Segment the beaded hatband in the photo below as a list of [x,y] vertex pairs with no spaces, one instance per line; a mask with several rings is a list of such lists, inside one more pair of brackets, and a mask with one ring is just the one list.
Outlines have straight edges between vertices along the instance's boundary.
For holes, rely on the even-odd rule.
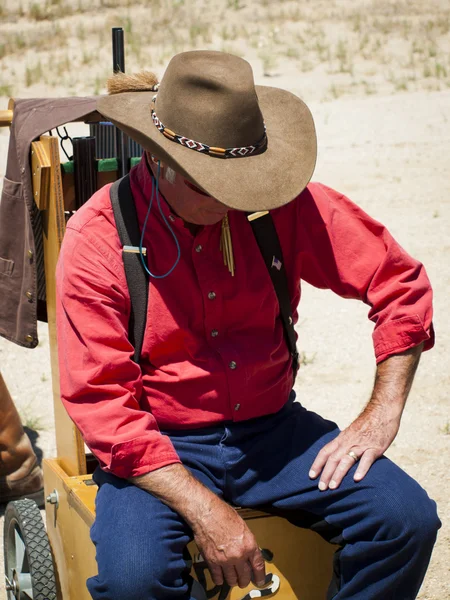
[[246,156],[257,153],[265,146],[267,142],[266,128],[264,124],[264,133],[262,137],[256,144],[244,147],[226,148],[214,147],[185,137],[177,134],[165,126],[157,116],[153,106],[156,99],[156,94],[152,100],[151,114],[153,123],[162,134],[167,138],[181,145],[193,150],[212,156],[224,158],[237,158]]

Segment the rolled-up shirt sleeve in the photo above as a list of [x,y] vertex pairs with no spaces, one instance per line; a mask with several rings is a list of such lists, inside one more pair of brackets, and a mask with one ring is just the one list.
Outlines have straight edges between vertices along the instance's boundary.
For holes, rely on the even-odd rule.
[[108,246],[103,244],[100,236],[94,237],[81,230],[67,228],[56,272],[57,298],[57,328],[61,397],[67,411],[79,429],[83,438],[104,469],[124,478],[141,475],[180,460],[169,438],[160,433],[155,419],[151,413],[140,408],[139,400],[143,387],[140,367],[132,361],[133,348],[128,338],[128,324],[130,303],[123,266]]
[[316,287],[330,289],[342,297],[361,300],[370,306],[369,317],[375,324],[373,335],[374,349],[377,363],[394,354],[398,354],[424,342],[424,351],[434,346],[434,334],[432,322],[432,289],[424,267],[421,263],[410,256],[395,240],[386,228],[341,194],[320,184],[311,184],[304,196],[304,202],[299,204],[299,223],[309,223],[299,232],[300,256],[302,278]]

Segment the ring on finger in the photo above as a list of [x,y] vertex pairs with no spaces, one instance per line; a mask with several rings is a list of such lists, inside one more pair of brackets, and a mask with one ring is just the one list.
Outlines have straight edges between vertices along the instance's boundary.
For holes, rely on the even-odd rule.
[[346,454],[352,458],[353,458],[355,462],[358,462],[359,459],[355,452],[351,451],[350,451]]

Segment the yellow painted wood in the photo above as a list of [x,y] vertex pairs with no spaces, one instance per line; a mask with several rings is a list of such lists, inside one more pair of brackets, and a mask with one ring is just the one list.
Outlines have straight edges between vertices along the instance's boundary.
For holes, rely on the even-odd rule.
[[11,125],[13,116],[13,110],[0,110],[0,127],[9,126]]
[[83,475],[85,476],[71,477],[65,480],[64,485],[66,491],[68,495],[68,502],[77,512],[88,527],[89,527],[93,524],[95,517],[95,499],[97,491],[97,485],[91,485],[92,480],[90,475]]
[[50,136],[41,136],[40,141],[50,164],[50,190],[48,208],[42,212],[44,251],[44,258],[46,282],[47,305],[54,404],[56,439],[58,457],[66,472],[71,475],[80,475],[86,473],[86,461],[83,441],[79,432],[69,417],[60,400],[59,375],[56,333],[56,298],[55,275],[56,265],[65,229],[64,203],[58,143],[57,138]]
[[86,486],[83,481],[91,477],[69,477],[56,458],[44,462],[44,479],[46,496],[56,489],[59,501],[58,507],[46,503],[46,513],[47,529],[58,576],[59,586],[59,595],[58,600],[92,600],[85,584],[87,578],[97,573],[97,567],[95,559],[95,548],[90,539],[89,532],[94,516],[89,506],[93,507],[97,486]]
[[70,518],[69,506],[65,499],[64,480],[67,476],[63,469],[59,465],[57,459],[44,459],[43,464],[45,498],[53,491],[57,491],[59,498],[59,507],[46,502],[46,527],[52,552],[58,588],[58,600],[70,600],[69,589],[70,572],[66,561],[66,557],[70,556],[70,549],[72,546],[73,531]]
[[50,159],[47,154],[42,143],[43,142],[32,142],[31,149],[31,165],[33,192],[33,198],[37,206],[41,210],[47,210],[49,205],[51,171]]
[[[273,554],[273,562],[266,562],[266,573],[275,573],[280,579],[280,586],[277,592],[272,596],[278,600],[324,600],[332,574],[332,561],[334,552],[337,547],[327,543],[315,533],[296,527],[284,519],[270,516],[246,519],[246,523],[254,534],[260,547],[270,550]],[[230,600],[241,600],[247,593],[258,588],[251,585],[244,589],[233,588],[226,598]],[[191,542],[188,547],[194,561],[199,561],[199,552],[195,543]],[[213,590],[214,585],[210,577],[209,572],[205,572],[208,590]],[[219,592],[210,598],[218,599]],[[193,567],[193,577],[195,571]]]

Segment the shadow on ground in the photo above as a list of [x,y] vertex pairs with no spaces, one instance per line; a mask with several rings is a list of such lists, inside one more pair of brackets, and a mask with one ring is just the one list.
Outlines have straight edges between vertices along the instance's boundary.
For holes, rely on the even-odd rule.
[[38,462],[40,466],[42,465],[43,453],[42,449],[37,444],[39,437],[39,432],[28,427],[24,427],[24,431],[28,436],[32,444],[33,449],[36,455]]

